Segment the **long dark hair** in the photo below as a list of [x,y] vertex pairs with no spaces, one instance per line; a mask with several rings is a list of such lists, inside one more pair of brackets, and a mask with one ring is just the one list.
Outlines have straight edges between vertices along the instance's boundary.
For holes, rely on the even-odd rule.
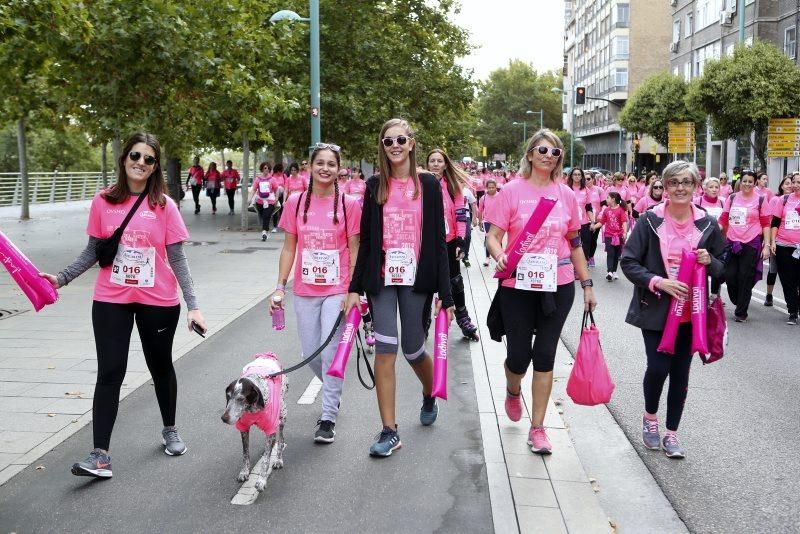
[[579,184],[581,190],[586,189],[586,179],[585,174],[582,168],[578,167],[573,167],[570,171],[568,179],[568,185],[571,189],[573,186],[572,175],[576,170],[580,172],[581,176]]
[[[319,146],[314,148],[309,159],[309,167],[313,169],[313,162],[321,151],[326,150],[330,150],[334,155],[338,166],[341,167],[341,159],[339,151],[334,150],[328,147]],[[307,224],[307,212],[310,206],[311,197],[313,189],[313,184],[314,180],[312,171],[310,175],[308,187],[304,204],[303,217],[303,222]],[[340,195],[338,181],[338,170],[337,172],[337,176],[334,180],[334,188],[335,192],[334,196],[333,217],[334,224],[338,224],[338,204]]]
[[165,207],[166,201],[166,185],[160,163],[161,153],[160,144],[156,136],[148,133],[140,132],[133,135],[125,144],[118,160],[118,167],[117,182],[101,193],[103,198],[112,204],[120,204],[126,202],[132,194],[128,185],[125,164],[129,154],[137,143],[144,143],[153,149],[155,158],[154,169],[147,181],[145,188],[148,198],[148,203],[151,209],[157,206]]
[[445,166],[442,174],[446,181],[446,186],[451,200],[455,200],[457,192],[461,192],[469,183],[468,178],[464,171],[453,165],[450,159],[443,149],[435,148],[426,155],[426,167],[432,154],[438,154],[442,156]]

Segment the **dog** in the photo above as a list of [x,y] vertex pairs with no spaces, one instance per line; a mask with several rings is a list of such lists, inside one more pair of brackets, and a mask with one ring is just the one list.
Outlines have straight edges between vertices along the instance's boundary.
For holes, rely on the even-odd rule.
[[221,418],[224,423],[235,426],[240,431],[243,449],[243,466],[236,479],[241,483],[249,479],[251,467],[249,449],[249,436],[250,426],[257,425],[266,434],[266,447],[258,479],[255,486],[260,493],[265,489],[268,466],[274,448],[276,451],[276,458],[272,464],[272,468],[279,469],[283,467],[283,451],[285,447],[284,433],[287,411],[285,399],[288,388],[288,381],[286,375],[280,375],[269,379],[271,374],[281,371],[281,367],[274,353],[269,352],[256,355],[254,360],[244,367],[240,378],[230,383],[226,389],[226,408]]

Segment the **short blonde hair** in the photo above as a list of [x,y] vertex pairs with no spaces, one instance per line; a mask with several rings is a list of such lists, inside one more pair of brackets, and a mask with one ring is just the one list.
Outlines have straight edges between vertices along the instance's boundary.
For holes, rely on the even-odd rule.
[[538,145],[539,141],[545,140],[557,148],[561,149],[561,155],[557,158],[557,163],[550,175],[551,182],[562,176],[563,172],[563,168],[564,148],[561,139],[554,133],[550,130],[545,128],[538,131],[530,138],[526,145],[524,154],[520,162],[520,167],[519,172],[525,179],[530,178],[533,170],[531,162],[528,159],[528,155],[533,148]]
[[721,186],[721,183],[719,179],[715,177],[709,177],[704,180],[702,184],[702,188],[705,190],[706,187],[713,183],[717,183],[717,185]]
[[667,165],[662,174],[662,179],[665,185],[666,185],[669,179],[687,171],[692,178],[693,183],[696,187],[700,182],[700,174],[698,168],[694,163],[683,160],[677,160]]

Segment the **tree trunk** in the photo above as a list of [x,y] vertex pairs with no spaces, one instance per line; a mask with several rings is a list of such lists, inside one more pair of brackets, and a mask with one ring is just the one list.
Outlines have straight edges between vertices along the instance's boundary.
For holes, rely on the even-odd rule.
[[19,171],[20,177],[22,184],[21,207],[21,219],[26,220],[30,218],[29,205],[30,201],[29,194],[29,185],[27,165],[26,136],[27,114],[25,114],[17,120],[17,137],[18,149]]
[[181,166],[180,159],[169,154],[166,159],[167,184],[168,192],[171,198],[178,204],[180,203],[180,195],[182,187],[181,180]]
[[761,166],[761,170],[765,172],[767,171],[766,143],[767,139],[766,132],[766,128],[759,125],[756,125],[752,139],[751,144],[754,150],[754,153]]
[[241,227],[244,232],[248,227],[249,214],[248,209],[249,173],[249,142],[248,133],[244,132],[242,136],[243,157],[243,161],[241,177],[241,193],[242,197],[241,212]]
[[283,149],[281,148],[275,148],[274,152],[275,154],[275,159],[273,165],[273,166],[283,162]]
[[226,167],[225,150],[221,148],[220,153],[221,161],[221,165],[223,168],[227,168]]
[[101,146],[101,171],[103,186],[108,188],[107,156],[108,143],[104,141]]
[[114,175],[118,177],[119,170],[118,166],[121,153],[122,149],[121,140],[119,134],[115,132],[115,136],[112,140],[112,152],[114,159]]

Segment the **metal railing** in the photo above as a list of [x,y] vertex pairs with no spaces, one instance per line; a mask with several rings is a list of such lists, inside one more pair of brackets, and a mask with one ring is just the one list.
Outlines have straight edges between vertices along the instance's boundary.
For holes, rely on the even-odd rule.
[[[55,172],[33,172],[28,174],[29,181],[30,203],[35,204],[85,200],[90,199],[103,187],[102,175],[99,171],[93,172]],[[22,181],[19,173],[0,173],[0,206],[11,206],[20,205],[22,201]],[[110,180],[112,172],[109,176]]]

